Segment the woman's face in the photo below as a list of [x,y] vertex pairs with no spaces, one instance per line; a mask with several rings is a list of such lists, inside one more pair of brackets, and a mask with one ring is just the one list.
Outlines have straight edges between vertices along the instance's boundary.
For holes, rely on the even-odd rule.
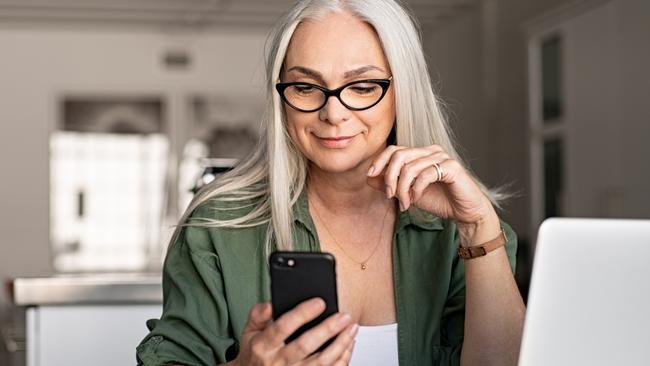
[[[352,81],[368,79],[387,79],[391,73],[378,37],[373,28],[349,13],[331,13],[322,19],[305,21],[298,25],[289,44],[281,77],[282,82],[305,82],[320,85],[330,89],[335,89]],[[335,173],[347,172],[357,168],[367,169],[373,156],[383,150],[395,118],[394,94],[392,84],[381,101],[371,108],[360,111],[349,110],[335,97],[330,97],[325,105],[321,110],[309,113],[298,111],[285,104],[285,109],[288,122],[288,130],[294,143],[310,161],[323,171]]]

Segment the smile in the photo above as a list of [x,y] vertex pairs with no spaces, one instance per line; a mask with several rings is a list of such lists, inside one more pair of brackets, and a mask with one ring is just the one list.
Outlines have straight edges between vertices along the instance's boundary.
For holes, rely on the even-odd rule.
[[314,135],[320,144],[324,147],[334,149],[341,149],[345,148],[351,144],[356,136],[357,135],[347,136],[325,137],[321,137]]

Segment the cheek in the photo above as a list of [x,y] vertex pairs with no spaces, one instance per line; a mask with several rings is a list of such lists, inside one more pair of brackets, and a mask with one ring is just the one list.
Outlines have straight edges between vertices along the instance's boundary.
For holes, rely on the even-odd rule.
[[374,135],[378,138],[383,138],[383,134],[387,137],[391,130],[395,121],[396,113],[392,103],[386,103],[379,108],[375,111],[373,111],[373,115],[369,116],[368,120],[376,122],[370,124],[370,128],[375,131]]
[[286,113],[287,121],[287,129],[290,136],[292,140],[297,146],[301,146],[301,139],[305,133],[305,127],[307,123],[304,119],[304,117],[294,111],[289,111]]

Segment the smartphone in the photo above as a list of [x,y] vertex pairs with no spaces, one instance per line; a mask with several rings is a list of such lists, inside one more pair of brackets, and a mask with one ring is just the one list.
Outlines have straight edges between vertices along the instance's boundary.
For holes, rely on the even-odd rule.
[[[308,252],[276,251],[271,254],[270,260],[271,293],[273,312],[273,319],[276,320],[285,313],[304,301],[316,297],[320,297],[325,301],[326,307],[325,311],[315,319],[305,324],[286,339],[285,344],[290,342],[334,313],[338,312],[338,305],[334,255],[324,252]],[[323,351],[335,338],[331,338],[316,351]]]

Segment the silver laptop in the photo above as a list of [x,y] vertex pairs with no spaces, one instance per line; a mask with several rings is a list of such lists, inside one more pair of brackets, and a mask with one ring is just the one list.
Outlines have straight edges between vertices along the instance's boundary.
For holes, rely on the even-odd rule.
[[552,218],[540,225],[519,362],[519,366],[604,365],[650,365],[650,220],[584,219]]

